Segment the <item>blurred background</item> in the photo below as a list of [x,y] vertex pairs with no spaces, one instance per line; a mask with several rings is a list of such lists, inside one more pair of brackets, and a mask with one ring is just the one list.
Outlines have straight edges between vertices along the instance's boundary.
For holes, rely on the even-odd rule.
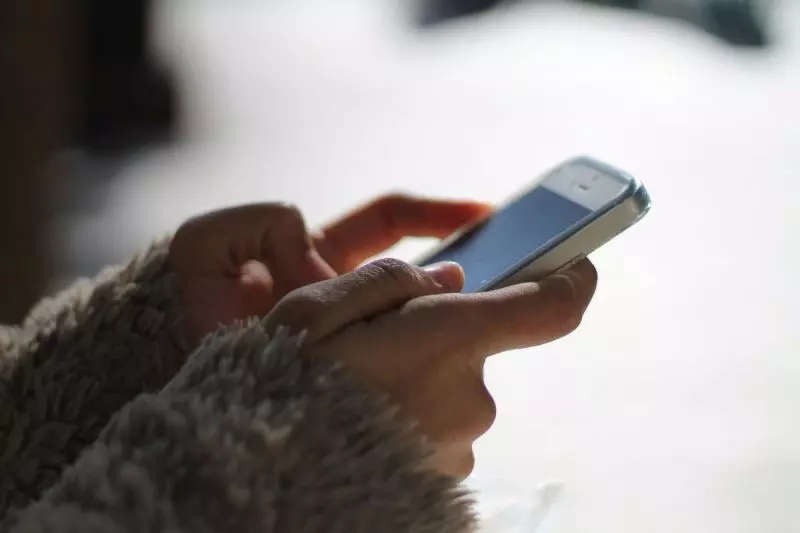
[[[595,302],[578,333],[544,348],[507,354],[488,365],[487,378],[500,410],[496,427],[478,443],[476,480],[491,480],[492,490],[532,495],[540,482],[556,480],[560,491],[536,531],[559,532],[800,532],[800,426],[797,422],[800,335],[797,328],[800,161],[800,3],[741,0],[598,0],[594,1],[392,0],[192,1],[9,0],[0,11],[0,243],[0,321],[17,322],[38,297],[129,256],[197,212],[252,200],[281,200],[297,203],[314,226],[379,193],[398,190],[499,202],[566,157],[586,153],[627,170],[645,181],[655,205],[645,221],[594,255],[601,279]],[[390,254],[410,260],[430,243],[404,242]]]

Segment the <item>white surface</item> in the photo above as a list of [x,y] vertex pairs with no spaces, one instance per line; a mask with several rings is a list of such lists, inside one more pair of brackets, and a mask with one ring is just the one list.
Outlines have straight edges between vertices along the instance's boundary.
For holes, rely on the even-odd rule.
[[[376,1],[296,2],[174,4],[164,25],[164,46],[183,68],[191,98],[190,143],[183,149],[147,158],[129,170],[129,179],[116,191],[101,225],[83,235],[126,252],[199,210],[255,199],[294,200],[316,224],[376,193],[391,189],[499,200],[519,189],[540,171],[571,155],[589,153],[635,174],[648,185],[655,207],[641,224],[594,255],[601,277],[596,299],[581,329],[568,339],[540,349],[503,355],[490,363],[487,377],[500,409],[497,425],[477,446],[479,474],[533,490],[543,480],[558,479],[564,491],[540,529],[549,533],[583,532],[784,533],[800,531],[800,423],[800,364],[796,306],[800,300],[797,205],[800,161],[800,12],[786,8],[780,21],[784,43],[769,56],[734,52],[687,28],[615,12],[527,4],[417,39]],[[397,253],[408,258],[421,245],[409,244]]]

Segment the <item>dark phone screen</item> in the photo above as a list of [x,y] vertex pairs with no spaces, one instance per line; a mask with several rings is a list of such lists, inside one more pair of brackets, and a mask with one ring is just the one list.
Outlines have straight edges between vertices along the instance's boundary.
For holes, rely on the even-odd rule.
[[426,260],[424,265],[444,261],[455,261],[464,268],[466,280],[463,292],[474,292],[522,260],[576,223],[588,217],[593,211],[541,186],[533,189],[457,239],[446,248]]

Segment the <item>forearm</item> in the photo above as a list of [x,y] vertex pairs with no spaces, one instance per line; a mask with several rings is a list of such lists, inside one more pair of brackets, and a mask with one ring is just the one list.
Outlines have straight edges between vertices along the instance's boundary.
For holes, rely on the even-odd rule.
[[464,533],[472,524],[468,501],[454,481],[421,468],[425,453],[422,441],[382,398],[327,363],[302,361],[297,355],[297,340],[281,335],[271,341],[258,323],[209,340],[159,395],[139,397],[116,416],[99,440],[43,499],[23,512],[17,523],[18,530],[64,532],[91,529],[98,532],[183,531],[286,533],[346,532],[419,533]]
[[141,392],[159,390],[183,364],[186,348],[178,331],[179,309],[177,304],[175,282],[166,265],[166,243],[162,243],[126,266],[104,272],[96,280],[79,282],[55,298],[42,301],[19,328],[5,330],[0,336],[0,476],[0,517],[10,508],[24,505],[53,483],[65,465],[73,462],[81,450],[93,442],[115,412]]

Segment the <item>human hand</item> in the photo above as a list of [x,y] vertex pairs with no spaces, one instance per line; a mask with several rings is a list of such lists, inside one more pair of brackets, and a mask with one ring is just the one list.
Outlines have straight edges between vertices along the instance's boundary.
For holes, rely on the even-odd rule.
[[472,447],[475,440],[490,428],[495,418],[495,405],[483,379],[484,364],[488,356],[510,350],[540,345],[568,334],[578,326],[595,290],[597,279],[595,268],[587,260],[536,283],[528,282],[485,293],[459,294],[464,282],[463,269],[452,263],[443,263],[423,269],[395,260],[380,260],[343,276],[297,289],[281,300],[267,317],[266,326],[269,332],[283,325],[294,331],[306,330],[301,357],[329,358],[340,362],[368,385],[386,394],[435,446],[431,467],[449,475],[463,478],[471,472],[474,462]]
[[170,245],[168,260],[180,283],[181,297],[185,312],[185,328],[194,343],[217,327],[252,316],[265,316],[279,299],[294,289],[348,272],[370,257],[383,251],[407,236],[444,238],[465,224],[487,215],[492,209],[486,205],[474,202],[440,201],[390,194],[357,209],[315,233],[308,233],[301,213],[293,206],[274,203],[248,205],[215,211],[189,220],[178,229]]

